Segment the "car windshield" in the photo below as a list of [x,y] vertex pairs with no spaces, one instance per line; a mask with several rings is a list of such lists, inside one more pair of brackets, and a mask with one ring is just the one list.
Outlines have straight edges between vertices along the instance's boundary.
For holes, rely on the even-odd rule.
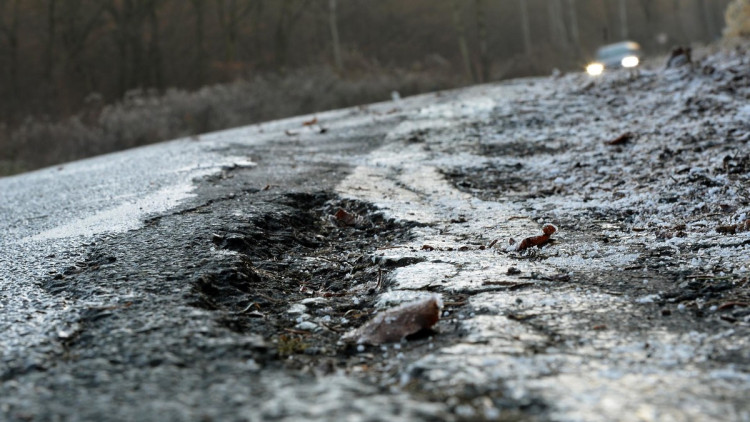
[[600,60],[605,60],[615,58],[620,58],[628,55],[635,54],[640,50],[640,46],[636,43],[632,42],[624,42],[622,43],[614,44],[600,48],[597,52],[597,58]]

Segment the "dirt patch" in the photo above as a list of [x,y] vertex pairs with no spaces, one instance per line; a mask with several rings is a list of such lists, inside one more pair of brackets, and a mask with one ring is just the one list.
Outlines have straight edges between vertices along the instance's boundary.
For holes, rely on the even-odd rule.
[[[665,316],[686,308],[699,318],[707,317],[726,322],[742,321],[750,313],[747,266],[741,252],[749,245],[744,233],[750,204],[748,158],[742,149],[747,142],[747,123],[740,117],[746,114],[747,71],[739,54],[729,53],[720,61],[702,60],[696,69],[685,68],[666,72],[645,72],[637,78],[603,78],[567,92],[563,89],[531,104],[524,100],[511,109],[498,111],[497,127],[487,128],[478,149],[485,160],[480,166],[443,168],[443,175],[457,189],[488,202],[512,203],[532,220],[542,219],[559,225],[564,244],[571,245],[568,257],[597,260],[614,269],[579,272],[575,278],[619,294],[646,297],[659,305]],[[524,258],[542,260],[559,257],[560,249],[549,252],[543,248]],[[619,266],[619,254],[634,254],[639,259]]]
[[490,165],[465,169],[452,169],[443,171],[444,176],[451,181],[457,189],[474,195],[484,200],[530,199],[541,196],[546,196],[555,193],[555,187],[549,183],[541,183],[532,179],[528,174],[523,163],[517,162],[512,164]]
[[[693,310],[696,316],[703,317],[709,309],[716,311],[719,318],[731,322],[750,315],[750,283],[745,275],[732,273],[733,267],[718,265],[698,269],[689,264],[703,255],[702,250],[740,247],[747,244],[747,240],[740,238],[733,240],[731,234],[694,243],[682,243],[673,246],[663,243],[671,239],[722,231],[718,223],[706,224],[708,220],[723,215],[729,216],[739,206],[747,205],[743,202],[735,205],[707,204],[693,211],[687,223],[680,221],[670,226],[644,227],[638,223],[643,217],[654,214],[655,210],[643,209],[590,207],[556,220],[567,242],[597,246],[627,246],[629,252],[640,255],[639,261],[608,275],[598,272],[577,274],[582,284],[598,286],[617,293],[644,296],[661,292],[656,301],[663,309],[663,315],[669,315],[679,307]],[[523,165],[513,166],[491,166],[463,171],[455,169],[444,173],[457,189],[494,201],[527,200],[564,194],[566,189],[538,183],[533,177],[522,177]],[[712,177],[696,175],[683,182],[693,194],[687,197],[665,190],[653,193],[658,202],[687,208],[712,186]],[[542,260],[550,257],[544,249],[523,256],[527,259]],[[648,279],[648,284],[641,283],[642,279]]]
[[[366,354],[358,357],[356,347],[338,344],[343,333],[362,324],[375,313],[376,294],[388,289],[390,272],[396,268],[420,262],[419,258],[373,259],[373,252],[408,241],[414,222],[402,222],[387,218],[376,208],[366,203],[342,199],[328,192],[271,193],[248,188],[242,195],[225,197],[183,210],[173,215],[150,220],[146,228],[130,233],[131,241],[120,236],[91,244],[88,258],[43,281],[44,288],[51,293],[93,303],[71,323],[75,334],[63,339],[68,350],[91,348],[97,340],[97,333],[112,330],[131,314],[134,321],[169,313],[169,309],[182,303],[210,313],[218,324],[239,335],[258,335],[265,340],[265,346],[256,348],[260,353],[251,353],[258,362],[278,362],[291,369],[324,368],[328,371],[362,364],[363,359],[373,364],[380,355]],[[337,218],[341,210],[357,218],[343,221]],[[428,334],[415,336],[424,347]],[[141,245],[138,250],[128,246],[133,241]],[[131,294],[140,288],[149,294]],[[119,298],[115,303],[107,298]]]
[[[304,346],[291,348],[281,339],[279,345],[280,355],[295,352],[311,353],[313,349],[334,348],[340,333],[358,324],[372,312],[374,295],[388,286],[388,270],[413,262],[381,262],[372,259],[371,254],[375,249],[408,240],[411,223],[396,222],[385,218],[376,208],[364,203],[339,199],[330,194],[320,192],[312,194],[300,193],[284,195],[278,198],[273,212],[255,216],[235,227],[214,231],[211,241],[215,247],[236,252],[236,265],[203,275],[193,282],[191,305],[222,312],[221,322],[231,329],[240,332],[263,332],[270,336],[293,335],[309,337]],[[325,317],[328,323],[307,324],[316,334],[300,327],[300,314]],[[344,223],[335,218],[339,209],[357,217],[356,225]],[[295,304],[303,304],[296,310],[289,308]]]

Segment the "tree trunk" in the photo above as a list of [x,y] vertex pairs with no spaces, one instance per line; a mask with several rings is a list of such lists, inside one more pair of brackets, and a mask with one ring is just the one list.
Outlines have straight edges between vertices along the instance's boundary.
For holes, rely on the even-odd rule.
[[274,43],[275,45],[275,54],[276,66],[281,72],[285,71],[287,63],[290,35],[293,28],[309,3],[309,0],[304,1],[297,10],[293,10],[292,5],[292,0],[283,0],[278,21],[276,26]]
[[488,51],[488,42],[487,27],[486,23],[487,19],[486,2],[485,0],[476,0],[475,2],[479,52],[479,58],[480,68],[477,73],[481,82],[487,82],[490,78],[491,62]]
[[9,66],[9,70],[11,86],[11,94],[14,101],[20,99],[20,90],[18,77],[19,59],[19,42],[17,30],[17,26],[14,24],[12,31],[8,36],[9,52],[10,61]]
[[238,15],[238,12],[236,0],[231,0],[231,6],[229,20],[229,24],[227,28],[227,62],[232,63],[237,61],[237,50],[239,26],[242,16]]
[[338,71],[342,71],[343,68],[340,45],[338,29],[336,9],[336,0],[329,0],[329,21],[332,38],[334,60],[336,67]]
[[471,63],[469,53],[462,16],[461,15],[462,9],[461,4],[461,0],[453,0],[453,19],[458,38],[458,42],[464,68],[465,75],[468,80],[474,80],[471,67]]
[[[58,102],[59,111],[65,113],[74,110],[78,107],[78,102],[83,96],[99,89],[92,76],[95,72],[90,63],[86,63],[86,48],[91,37],[103,24],[102,15],[109,6],[106,2],[98,1],[94,4],[79,0],[71,0],[61,1],[51,0],[56,1],[55,18],[56,43],[53,57],[56,61],[53,65],[59,72],[59,76],[53,76]],[[106,82],[117,84],[119,75],[110,75]]]
[[519,0],[520,12],[520,16],[524,46],[525,55],[530,56],[532,52],[532,42],[530,29],[528,12],[526,0]]
[[565,27],[564,17],[562,11],[562,6],[559,0],[547,0],[550,26],[551,44],[554,45],[567,46],[567,37]]
[[130,12],[130,18],[127,23],[126,29],[128,36],[128,42],[130,49],[131,56],[130,65],[129,88],[143,88],[148,78],[149,70],[145,58],[145,50],[142,36],[144,23],[142,20],[136,5],[134,5]]
[[[9,61],[7,78],[8,76],[9,89],[12,103],[16,103],[20,98],[20,90],[18,77],[19,61],[19,36],[18,32],[19,22],[19,10],[20,0],[13,0],[9,15],[10,21],[5,22],[3,17],[0,15],[0,31],[6,40],[8,48],[8,55]],[[0,4],[0,11],[4,11],[4,4]]]
[[640,0],[640,5],[643,10],[647,25],[650,29],[654,14],[652,7],[659,5],[655,5],[653,0]]
[[620,20],[621,40],[627,40],[629,35],[628,30],[627,8],[626,4],[626,0],[619,0],[619,16]]
[[207,53],[205,47],[204,24],[205,0],[190,0],[193,6],[194,18],[194,29],[196,48],[196,53],[194,66],[195,70],[194,86],[199,87],[205,83],[206,77]]
[[570,23],[570,40],[572,44],[577,51],[581,51],[582,45],[581,47],[580,38],[578,24],[578,19],[577,13],[576,0],[568,0],[568,7]]
[[150,30],[150,36],[148,48],[148,66],[151,70],[148,82],[150,86],[154,86],[160,91],[164,89],[164,84],[162,66],[162,58],[160,42],[160,33],[159,29],[158,8],[161,3],[157,0],[152,0],[147,4],[148,10],[148,18]]
[[56,4],[57,0],[47,0],[47,36],[44,54],[44,68],[43,73],[45,81],[50,87],[53,83],[52,72],[54,64],[54,57],[56,33]]
[[612,0],[595,0],[592,5],[590,15],[591,22],[596,24],[599,28],[599,32],[601,35],[601,39],[595,40],[596,45],[609,43],[611,31],[610,28],[612,24],[610,9],[609,5]]
[[148,86],[152,69],[146,59],[148,49],[144,47],[143,27],[148,16],[148,7],[153,0],[110,0],[107,5],[107,10],[114,24],[113,37],[119,53],[119,95],[123,95],[127,91],[134,88]]
[[675,31],[679,33],[679,42],[683,42],[687,39],[683,24],[681,4],[682,0],[673,0],[673,11],[672,15],[675,23],[674,22]]
[[[718,30],[717,32],[714,18],[713,7],[708,4],[705,0],[697,0],[699,3],[699,9],[698,13],[702,15],[704,23],[704,27],[706,31],[706,40],[711,41],[719,35]],[[713,2],[714,0],[710,0]]]
[[216,0],[218,18],[224,37],[224,62],[229,63],[234,62],[236,49],[235,45],[236,41],[236,31],[237,19],[236,0],[229,0],[228,11],[224,0]]
[[290,6],[289,0],[283,0],[279,17],[276,27],[274,39],[276,67],[280,70],[284,70],[286,66],[287,53],[288,47],[288,35],[285,26],[286,15],[288,15]]

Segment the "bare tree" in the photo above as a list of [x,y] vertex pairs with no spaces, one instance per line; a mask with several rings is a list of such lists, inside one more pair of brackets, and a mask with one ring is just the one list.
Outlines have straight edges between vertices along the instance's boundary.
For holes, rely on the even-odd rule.
[[19,62],[19,31],[20,9],[20,0],[0,0],[0,34],[1,32],[8,48],[8,74],[5,76],[9,79],[11,96],[14,101],[18,99],[19,93],[19,82],[18,78]]
[[329,21],[332,38],[334,61],[337,68],[340,72],[343,68],[340,45],[337,20],[336,7],[337,0],[329,0]]
[[626,0],[619,0],[619,9],[620,29],[621,39],[625,40],[628,39],[629,34],[628,32],[628,28],[627,9]]
[[226,63],[231,63],[237,61],[237,48],[240,28],[245,19],[254,11],[258,11],[262,6],[262,2],[258,0],[254,1],[250,0],[216,0],[217,12],[219,21],[224,37],[224,59]]
[[576,4],[576,0],[568,0],[568,8],[570,23],[570,39],[572,44],[575,48],[580,50],[581,46],[580,39],[578,23],[578,14]]
[[60,38],[64,54],[64,59],[67,64],[77,63],[80,56],[83,53],[92,34],[102,23],[101,18],[104,11],[104,7],[102,3],[96,2],[93,4],[84,0],[68,0],[61,3],[58,12]]
[[527,6],[527,0],[519,0],[521,25],[524,44],[524,51],[527,56],[531,55],[532,49],[532,43],[530,27],[529,22],[529,18]]
[[160,42],[160,30],[159,15],[157,9],[167,0],[153,0],[145,2],[148,27],[147,37],[148,41],[147,52],[147,58],[149,74],[146,80],[147,84],[160,90],[163,90],[164,86],[163,67]]
[[[282,0],[281,6],[276,26],[274,38],[275,52],[275,58],[277,69],[284,71],[287,65],[289,45],[291,32],[298,21],[309,4],[309,0],[296,1],[294,0]],[[295,8],[295,2],[298,6]]]
[[697,0],[699,4],[699,9],[698,13],[702,15],[707,38],[712,39],[718,35],[715,24],[713,10],[705,0]]
[[475,0],[476,18],[477,32],[479,52],[479,63],[478,76],[480,82],[486,82],[490,79],[491,61],[489,56],[488,45],[487,17],[486,0]]
[[110,0],[104,5],[113,25],[112,36],[119,54],[119,77],[118,90],[121,95],[131,88],[142,87],[159,86],[161,76],[161,55],[158,43],[159,38],[157,12],[158,7],[162,4],[162,0]]
[[459,47],[463,63],[465,75],[468,80],[474,80],[473,76],[468,46],[466,36],[465,26],[464,26],[462,13],[463,9],[461,0],[453,0],[453,20],[455,29],[457,34]]
[[673,25],[676,31],[678,32],[681,39],[685,39],[685,32],[682,17],[682,5],[681,7],[682,0],[673,0],[673,11],[671,15],[673,18]]
[[54,56],[56,36],[56,10],[57,0],[46,0],[46,11],[47,15],[46,36],[44,54],[44,65],[43,73],[45,81],[49,84],[52,82],[52,72],[54,64]]
[[639,0],[642,9],[646,20],[647,24],[649,27],[655,16],[654,8],[656,5],[653,0]]
[[[674,42],[709,41],[720,31],[720,13],[731,0],[417,0],[405,1],[383,0],[175,0],[0,0],[0,108],[18,118],[29,111],[61,116],[79,111],[86,96],[93,91],[103,94],[104,101],[112,101],[131,88],[172,86],[192,89],[245,75],[234,70],[277,71],[292,64],[303,66],[329,62],[341,69],[346,47],[357,47],[363,67],[376,62],[379,69],[407,68],[414,71],[435,70],[433,58],[451,59],[465,81],[486,81],[490,77],[492,61],[523,52],[532,57],[545,37],[558,46],[583,45],[587,49],[625,37],[637,37],[647,45],[668,39],[653,32],[661,32]],[[547,54],[527,61],[506,74],[516,76],[554,66],[574,66],[569,54]],[[732,11],[738,24],[741,16]]]
[[565,27],[564,17],[560,0],[546,0],[548,7],[548,15],[550,26],[551,43],[553,44],[567,45],[567,37]]
[[205,44],[205,32],[204,34],[205,18],[206,0],[190,0],[194,17],[195,53],[194,65],[195,71],[194,85],[199,86],[205,83],[206,78],[207,54]]
[[94,70],[85,58],[87,50],[91,48],[93,35],[95,31],[103,26],[103,18],[105,3],[93,0],[67,0],[58,3],[55,12],[56,30],[59,46],[55,50],[59,60],[57,67],[59,76],[64,83],[57,83],[57,93],[64,108],[73,108],[83,91],[84,95],[96,90],[93,75]]

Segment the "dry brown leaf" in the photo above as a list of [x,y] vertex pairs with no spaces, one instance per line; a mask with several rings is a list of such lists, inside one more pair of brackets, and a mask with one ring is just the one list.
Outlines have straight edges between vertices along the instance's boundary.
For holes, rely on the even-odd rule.
[[364,221],[363,217],[353,213],[349,212],[340,207],[337,212],[332,216],[338,224],[346,226],[355,226],[360,225]]
[[303,124],[303,126],[311,126],[317,124],[318,120],[317,117],[314,117],[314,118],[308,121],[304,121]]
[[510,244],[516,251],[521,251],[534,246],[541,247],[548,243],[550,241],[551,235],[555,233],[557,229],[553,224],[547,224],[542,227],[543,234],[539,236],[528,237],[522,240],[517,246],[512,246],[516,243],[514,239],[510,238]]
[[612,146],[625,144],[635,138],[635,134],[632,132],[626,132],[612,140],[605,142],[605,144],[610,145]]
[[407,336],[429,328],[438,322],[442,307],[442,301],[436,294],[426,298],[405,304],[379,313],[364,325],[348,332],[342,337],[342,341],[350,343],[375,345],[399,341]]

